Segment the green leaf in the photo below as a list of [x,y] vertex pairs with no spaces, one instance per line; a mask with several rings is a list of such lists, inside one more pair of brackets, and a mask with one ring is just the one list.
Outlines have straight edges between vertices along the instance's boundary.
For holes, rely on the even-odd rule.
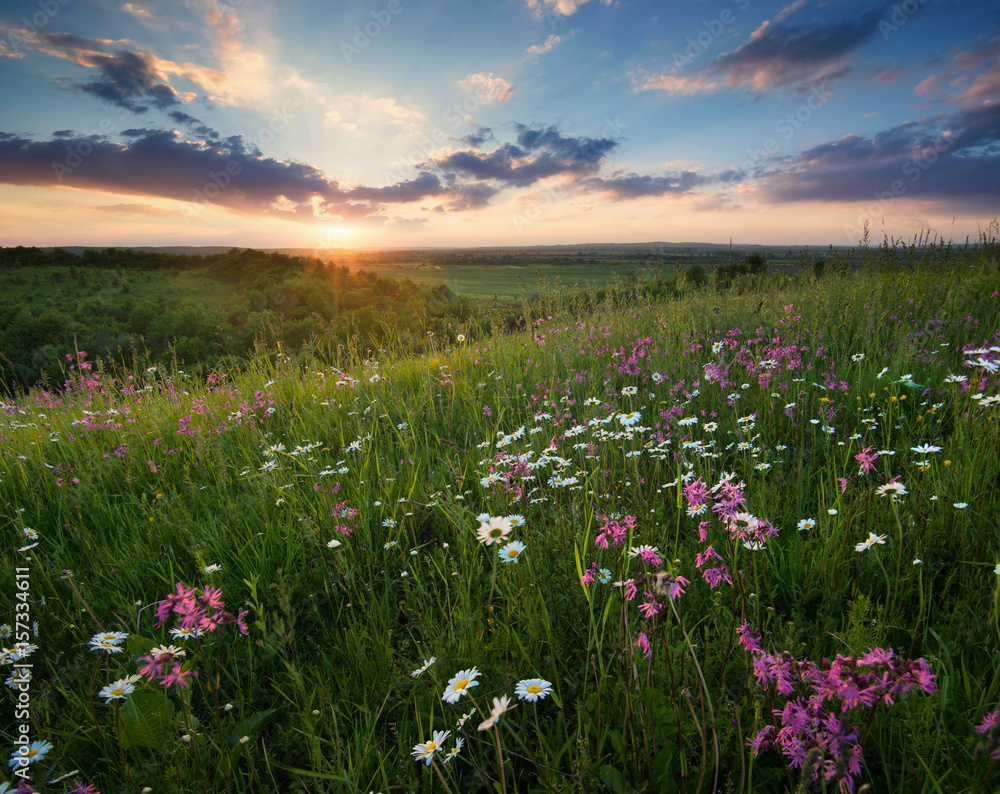
[[617,794],[625,794],[627,787],[626,779],[622,773],[609,765],[602,765],[600,769],[601,775],[607,785]]
[[162,690],[154,689],[134,691],[119,710],[120,719],[116,727],[119,740],[123,748],[134,747],[144,747],[164,750],[168,739],[166,729],[173,717],[174,707]]
[[250,736],[258,734],[273,718],[277,711],[274,708],[255,714],[239,723],[231,733],[226,741],[229,748],[236,747],[243,736]]
[[132,656],[136,659],[149,653],[150,649],[157,645],[157,641],[135,634],[131,634],[127,639],[126,644]]

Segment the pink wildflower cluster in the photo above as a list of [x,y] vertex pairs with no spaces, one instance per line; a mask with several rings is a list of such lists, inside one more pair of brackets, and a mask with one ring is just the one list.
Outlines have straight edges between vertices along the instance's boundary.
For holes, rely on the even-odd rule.
[[[822,664],[796,659],[789,653],[770,654],[760,647],[758,634],[744,621],[738,631],[740,644],[753,656],[753,668],[759,684],[787,699],[782,707],[772,709],[776,724],[767,726],[746,742],[755,754],[776,746],[791,767],[809,775],[809,784],[817,783],[821,772],[826,782],[836,781],[840,792],[853,792],[861,770],[862,746],[858,743],[859,731],[850,723],[849,712],[856,707],[874,708],[880,704],[891,706],[898,697],[916,688],[930,694],[936,691],[935,677],[925,659],[905,660],[896,657],[892,649],[873,648],[861,656],[837,656],[832,663],[824,659]],[[814,767],[806,760],[818,753],[822,763]]]
[[623,545],[628,536],[629,532],[635,529],[637,518],[633,516],[626,516],[621,521],[606,517],[598,535],[595,540],[595,544],[603,548],[608,548],[608,542],[609,538],[614,545],[619,546]]
[[[768,539],[777,534],[778,530],[768,521],[739,510],[747,503],[743,483],[734,481],[729,477],[724,477],[710,490],[700,478],[686,484],[683,489],[688,515],[693,517],[707,513],[711,500],[711,511],[722,523],[726,536],[726,544],[732,548],[737,542],[756,549],[762,548]],[[706,545],[696,558],[696,566],[702,573],[703,578],[713,590],[723,583],[733,584],[732,576],[722,557],[713,545]],[[699,542],[707,543],[712,522],[708,520],[699,523]]]
[[245,609],[236,617],[225,611],[221,590],[206,585],[200,593],[196,587],[188,588],[178,581],[175,586],[175,592],[159,603],[156,613],[157,619],[157,628],[162,627],[171,614],[177,616],[180,629],[196,631],[196,636],[206,632],[210,633],[234,623],[244,636],[249,633],[244,619],[248,613]]
[[185,651],[174,646],[162,646],[152,649],[150,655],[139,658],[139,674],[151,681],[156,681],[165,687],[176,685],[180,690],[189,686],[192,678],[197,677],[197,672],[190,669],[184,670],[182,661],[177,661],[185,655]]
[[644,593],[646,600],[638,607],[646,621],[646,628],[639,636],[634,645],[642,650],[648,658],[652,658],[652,649],[649,640],[658,627],[655,617],[665,608],[668,597],[672,602],[684,594],[684,587],[690,583],[685,577],[666,571],[661,571],[651,575],[647,581],[651,588]]
[[[348,505],[347,501],[343,501],[336,504],[329,516],[337,522],[332,528],[333,530],[342,534],[348,537],[358,525],[356,524],[349,525],[344,522],[344,519],[356,518],[358,514],[358,509]],[[339,482],[331,489],[331,493],[335,493],[339,488]]]
[[984,717],[982,722],[974,728],[976,732],[985,736],[976,749],[976,756],[977,762],[983,752],[988,752],[992,760],[1000,762],[1000,710],[995,710]]
[[876,470],[875,462],[878,460],[878,454],[875,450],[875,446],[869,446],[853,457],[860,462],[859,475],[863,475]]

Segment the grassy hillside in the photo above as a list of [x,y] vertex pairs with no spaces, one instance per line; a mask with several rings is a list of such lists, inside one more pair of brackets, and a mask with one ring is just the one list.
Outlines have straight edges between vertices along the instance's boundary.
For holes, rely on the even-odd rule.
[[5,404],[0,450],[0,529],[6,542],[0,577],[10,593],[6,660],[32,663],[23,720],[12,687],[0,730],[12,753],[21,730],[36,744],[27,767],[38,790],[67,791],[72,780],[110,791],[486,792],[699,791],[992,791],[1000,787],[1000,541],[998,537],[1000,288],[995,247],[988,246],[924,264],[911,256],[857,272],[829,266],[821,279],[736,276],[730,292],[696,291],[659,303],[637,288],[586,305],[546,291],[526,311],[528,330],[476,339],[431,337],[420,357],[388,342],[375,356],[346,350],[337,366],[311,353],[260,353],[247,368],[188,374],[161,364],[117,373],[74,353],[64,392],[38,390]]

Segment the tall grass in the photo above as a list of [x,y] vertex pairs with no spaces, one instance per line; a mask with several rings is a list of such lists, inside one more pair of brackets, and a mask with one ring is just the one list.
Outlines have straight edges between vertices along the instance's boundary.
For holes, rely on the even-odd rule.
[[[74,354],[63,393],[36,392],[5,405],[0,458],[4,588],[15,593],[16,569],[29,568],[31,634],[30,737],[54,745],[28,768],[37,791],[62,791],[91,782],[103,791],[651,791],[798,790],[989,791],[1000,785],[991,715],[1000,702],[997,460],[998,274],[976,247],[919,263],[919,250],[860,274],[828,266],[823,278],[738,283],[729,294],[695,291],[670,302],[646,303],[639,285],[613,287],[611,302],[589,306],[552,294],[524,307],[527,331],[468,339],[414,360],[386,350],[369,360],[342,350],[319,355],[261,351],[249,371],[191,378],[178,370],[107,371]],[[178,584],[219,589],[232,622],[187,640],[173,639],[153,614]],[[171,642],[188,652],[176,660],[188,686],[146,675],[125,698],[102,700],[99,690],[138,671],[154,647]],[[489,519],[512,516],[514,525],[502,544],[482,544],[476,530]],[[95,633],[128,633],[116,653],[89,647]],[[442,699],[457,673],[477,670],[454,704]],[[0,724],[9,743],[20,730],[9,707]],[[539,699],[515,698],[517,684],[531,679]]]

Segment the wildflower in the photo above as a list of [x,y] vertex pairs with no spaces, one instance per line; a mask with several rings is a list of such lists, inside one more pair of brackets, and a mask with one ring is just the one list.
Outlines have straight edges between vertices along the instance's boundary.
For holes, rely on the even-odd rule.
[[828,514],[832,516],[837,515],[839,511],[835,508],[831,508],[827,510]]
[[120,647],[118,642],[110,642],[103,640],[91,640],[89,644],[91,649],[96,651],[103,650],[109,655],[116,653],[121,653],[123,649]]
[[526,522],[523,516],[518,514],[507,516],[507,520],[511,523],[512,528],[519,528],[524,526]]
[[797,527],[799,531],[807,530],[811,529],[815,527],[817,522],[814,518],[810,518],[806,519],[799,520]]
[[457,702],[463,694],[467,694],[469,689],[479,684],[476,679],[480,674],[476,667],[466,670],[462,670],[449,680],[447,687],[442,697],[444,701],[452,704]]
[[877,535],[873,533],[869,533],[869,536],[866,540],[856,544],[855,549],[858,553],[863,552],[877,544],[885,545],[886,535]]
[[140,676],[130,676],[125,679],[119,680],[102,688],[99,693],[99,697],[105,698],[105,705],[109,705],[112,700],[123,700],[135,690],[134,683]]
[[612,578],[612,573],[609,569],[603,568],[598,571],[598,578],[601,584],[606,584],[610,582]]
[[887,496],[891,491],[893,498],[907,494],[908,492],[902,483],[893,481],[885,484],[881,486],[876,490],[876,494],[881,497]]
[[620,423],[625,427],[629,427],[637,423],[641,419],[640,412],[630,412],[626,413],[618,414],[617,417]]
[[688,426],[698,424],[698,419],[694,416],[686,417],[678,421],[678,426]]
[[429,660],[424,660],[423,665],[418,669],[413,671],[411,674],[412,677],[418,677],[436,662],[436,657],[432,656]]
[[332,539],[326,544],[328,548],[335,548],[341,545],[341,541],[336,539]]
[[175,638],[185,640],[193,637],[194,638],[200,637],[203,633],[202,629],[190,628],[172,628],[169,633]]
[[53,748],[52,744],[46,741],[37,741],[32,743],[27,747],[22,747],[12,753],[8,766],[12,769],[40,760]]
[[702,427],[707,432],[714,432],[718,428],[718,424],[715,422],[708,422]]
[[968,504],[963,502],[953,503],[953,507],[957,509],[962,509],[967,508]]
[[510,706],[510,700],[506,694],[499,698],[493,698],[493,706],[491,710],[491,716],[478,726],[478,731],[484,731],[494,726],[496,722],[502,714],[517,706]]
[[397,541],[388,541],[383,545],[384,550],[388,550],[392,548],[397,545]]
[[203,570],[205,574],[211,574],[216,572],[222,570],[222,566],[218,564],[213,564],[206,566]]
[[631,548],[628,553],[630,557],[639,557],[645,562],[649,564],[656,565],[662,564],[662,560],[658,555],[658,548],[647,544]]
[[505,563],[512,562],[516,564],[519,562],[519,555],[526,548],[523,542],[514,540],[500,549],[499,553],[501,561]]
[[512,529],[512,525],[509,519],[504,517],[492,517],[486,522],[481,523],[477,531],[477,535],[481,544],[488,545],[504,542]]
[[415,745],[411,753],[417,761],[424,760],[426,767],[430,765],[434,755],[441,749],[441,746],[450,734],[450,731],[434,731],[432,739],[433,740]]
[[5,640],[9,638],[12,634],[12,627],[8,624],[0,625],[0,640]]
[[919,454],[927,454],[939,452],[943,449],[937,446],[929,445],[925,444],[916,447],[912,447],[911,450]]
[[128,637],[128,634],[120,632],[108,632],[95,635],[91,640],[91,643],[103,641],[117,645]]
[[459,755],[464,744],[464,739],[458,737],[454,747],[446,753],[443,759],[444,763],[447,763]]

